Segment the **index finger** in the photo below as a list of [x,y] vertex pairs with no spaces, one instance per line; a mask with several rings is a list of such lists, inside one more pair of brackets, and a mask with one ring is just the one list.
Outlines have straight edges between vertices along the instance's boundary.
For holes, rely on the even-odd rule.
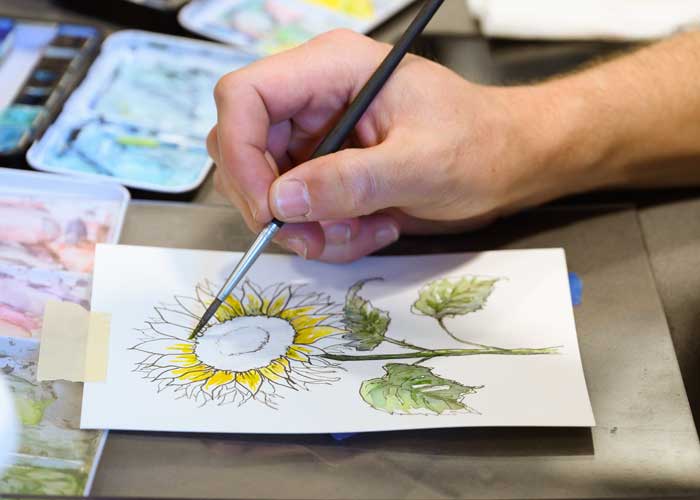
[[264,223],[273,218],[268,204],[268,191],[276,176],[266,159],[270,129],[273,124],[292,119],[296,124],[301,125],[306,133],[322,132],[359,90],[376,65],[380,45],[363,36],[348,32],[339,31],[325,34],[295,49],[264,59],[225,76],[218,83],[214,92],[218,116],[217,130],[220,160],[219,166],[245,197],[257,222]]

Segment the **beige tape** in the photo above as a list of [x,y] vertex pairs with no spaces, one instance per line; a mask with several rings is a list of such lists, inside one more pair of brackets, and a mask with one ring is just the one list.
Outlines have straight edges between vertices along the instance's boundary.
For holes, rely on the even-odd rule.
[[38,381],[65,380],[79,382],[97,382],[106,380],[107,370],[109,335],[111,316],[105,313],[91,312],[76,304],[67,302],[49,301],[45,308],[41,335],[37,377]]

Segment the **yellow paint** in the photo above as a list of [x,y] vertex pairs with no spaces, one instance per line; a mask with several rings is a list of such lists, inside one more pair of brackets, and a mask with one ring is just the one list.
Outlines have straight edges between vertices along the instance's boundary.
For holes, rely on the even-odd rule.
[[193,353],[194,351],[194,344],[188,343],[181,343],[179,344],[175,344],[171,346],[168,347],[167,350],[177,351],[183,353]]
[[290,321],[297,317],[304,315],[315,310],[317,306],[304,306],[306,307],[301,307],[290,309],[286,309],[282,311],[279,317]]
[[246,295],[247,302],[244,307],[245,310],[248,315],[254,315],[262,313],[262,303],[259,298],[255,295],[251,293]]
[[289,288],[286,288],[275,298],[272,301],[266,312],[267,316],[279,316],[283,309],[289,299],[290,292]]
[[195,354],[182,354],[174,358],[174,362],[179,365],[189,368],[200,364],[199,360]]
[[307,328],[297,331],[294,342],[300,344],[312,344],[321,339],[335,334],[342,333],[344,330],[329,326],[317,326],[315,327]]
[[308,362],[309,360],[308,356],[301,351],[297,350],[296,346],[292,346],[288,349],[286,354],[287,358],[303,362]]
[[199,370],[194,370],[190,368],[177,368],[179,369],[174,369],[170,372],[180,380],[184,381],[197,382],[205,380],[209,378],[214,374],[213,370],[209,369]]
[[252,369],[245,372],[240,373],[236,374],[235,378],[236,382],[237,382],[247,389],[254,395],[258,392],[259,389],[262,384],[262,378],[260,374],[256,369]]
[[216,371],[213,376],[209,378],[205,385],[205,388],[208,389],[219,387],[227,384],[235,378],[233,374],[229,371]]
[[300,316],[289,321],[297,332],[298,331],[308,328],[313,327],[326,320],[331,316],[327,315],[320,315],[316,316],[310,315],[306,315]]
[[309,2],[323,6],[350,16],[367,19],[373,17],[375,12],[374,5],[372,0],[308,0]]

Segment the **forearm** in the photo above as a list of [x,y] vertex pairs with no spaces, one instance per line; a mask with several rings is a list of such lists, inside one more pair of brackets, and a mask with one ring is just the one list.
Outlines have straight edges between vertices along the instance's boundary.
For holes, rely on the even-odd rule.
[[532,106],[544,124],[527,132],[540,135],[531,139],[545,145],[539,159],[550,163],[540,167],[549,170],[548,174],[560,176],[558,195],[587,190],[616,187],[662,187],[700,185],[700,37],[700,32],[679,36],[570,76],[544,83],[531,89],[535,96]]

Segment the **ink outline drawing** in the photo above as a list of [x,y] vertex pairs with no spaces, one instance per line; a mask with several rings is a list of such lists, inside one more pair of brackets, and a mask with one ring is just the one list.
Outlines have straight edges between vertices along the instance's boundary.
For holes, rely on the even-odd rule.
[[[293,391],[310,390],[317,384],[332,384],[340,379],[349,362],[385,361],[384,374],[361,383],[358,396],[375,410],[398,415],[425,414],[480,413],[465,404],[466,397],[483,389],[483,385],[468,385],[442,377],[424,364],[434,358],[459,356],[496,355],[534,356],[558,354],[563,346],[532,348],[506,348],[477,343],[462,338],[448,328],[445,320],[482,310],[501,278],[466,275],[438,279],[423,285],[410,309],[413,314],[433,318],[453,346],[456,341],[469,348],[427,348],[387,335],[391,322],[389,312],[376,307],[360,293],[365,284],[382,278],[361,279],[348,289],[344,304],[335,303],[329,295],[307,290],[304,285],[281,283],[262,288],[248,280],[228,298],[217,314],[194,340],[188,339],[192,329],[214,297],[217,287],[207,280],[196,286],[194,297],[176,296],[174,303],[162,303],[154,307],[155,315],[146,321],[146,326],[138,329],[142,341],[129,349],[147,356],[136,364],[134,371],[157,386],[157,392],[171,391],[178,398],[192,399],[198,404],[243,404],[254,400],[274,409],[279,408],[279,400]],[[401,348],[399,353],[372,353],[383,343]]]

